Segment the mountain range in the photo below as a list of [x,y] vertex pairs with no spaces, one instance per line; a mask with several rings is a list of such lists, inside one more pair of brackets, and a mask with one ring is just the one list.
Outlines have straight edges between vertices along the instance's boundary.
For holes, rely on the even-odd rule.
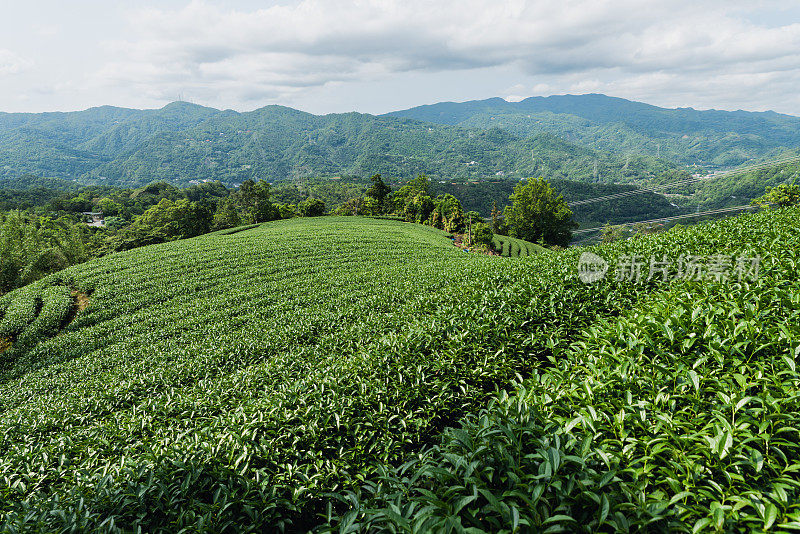
[[623,153],[647,154],[683,164],[707,167],[731,166],[776,155],[786,149],[800,146],[800,118],[770,111],[765,112],[698,110],[690,108],[668,109],[599,94],[561,95],[528,98],[518,102],[511,102],[498,98],[460,103],[446,102],[395,112],[389,115],[433,123],[485,129],[499,127],[519,136],[529,136],[544,132],[556,134],[564,139],[597,149]]
[[667,181],[688,175],[692,164],[707,168],[730,166],[774,156],[800,145],[800,118],[774,113],[707,111],[663,108],[602,95],[562,95],[509,102],[498,98],[460,103],[445,102],[376,116],[358,113],[316,115],[281,106],[269,106],[248,112],[220,110],[178,101],[156,110],[137,110],[104,106],[77,112],[39,113],[0,113],[0,183],[27,174],[55,177],[85,184],[98,183],[122,186],[137,186],[161,180],[180,185],[205,180],[219,180],[230,186],[249,178],[276,181],[308,177],[367,176],[376,173],[405,180],[422,171],[434,179],[458,182],[519,179],[532,176],[593,182]]

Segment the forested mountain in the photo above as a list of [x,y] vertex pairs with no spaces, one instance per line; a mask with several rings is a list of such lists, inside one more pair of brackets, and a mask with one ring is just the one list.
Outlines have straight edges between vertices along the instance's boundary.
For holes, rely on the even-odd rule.
[[544,131],[531,136],[497,128],[472,128],[432,124],[411,119],[352,113],[319,116],[280,106],[269,106],[250,112],[221,111],[178,101],[159,110],[137,110],[103,107],[73,113],[0,114],[0,180],[30,173],[90,183],[136,186],[161,180],[184,186],[196,180],[219,180],[230,186],[249,178],[273,181],[314,176],[356,175],[365,177],[375,173],[406,179],[422,172],[433,178],[460,181],[487,179],[517,179],[537,175],[591,181],[634,181],[644,179],[669,179],[683,173],[678,166],[647,156],[629,156],[578,146]]
[[690,108],[668,109],[599,94],[563,95],[528,98],[519,102],[508,102],[500,98],[459,103],[447,102],[413,108],[388,114],[390,116],[408,118],[434,123],[474,128],[503,128],[519,136],[528,136],[543,132],[550,132],[571,141],[598,149],[623,153],[657,155],[682,164],[696,164],[707,167],[740,165],[751,159],[760,159],[800,145],[800,118],[771,112],[697,110]]

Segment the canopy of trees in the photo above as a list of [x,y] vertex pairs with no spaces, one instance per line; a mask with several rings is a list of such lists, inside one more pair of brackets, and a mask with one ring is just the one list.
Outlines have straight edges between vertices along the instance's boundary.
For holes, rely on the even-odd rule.
[[114,248],[123,250],[145,245],[164,242],[176,239],[194,237],[209,232],[212,225],[214,215],[207,206],[198,202],[192,202],[186,199],[180,199],[174,202],[165,198],[148,210],[120,233],[119,237],[115,242]]
[[27,284],[53,272],[87,260],[94,245],[91,233],[85,225],[77,225],[74,220],[39,217],[31,214],[15,211],[7,213],[0,212],[0,294]]
[[326,210],[325,203],[319,199],[313,198],[309,198],[298,204],[298,210],[301,216],[308,217],[314,217],[324,215]]

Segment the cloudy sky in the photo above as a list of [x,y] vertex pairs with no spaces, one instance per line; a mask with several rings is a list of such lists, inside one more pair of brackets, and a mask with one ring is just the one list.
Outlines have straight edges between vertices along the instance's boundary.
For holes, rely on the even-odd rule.
[[76,110],[103,104],[142,108],[160,107],[179,98],[212,107],[248,110],[276,103],[318,113],[353,111],[380,113],[443,100],[459,101],[500,96],[514,101],[532,95],[599,92],[669,107],[768,110],[800,115],[800,2],[744,0],[459,0],[306,0],[298,1],[202,0],[192,1],[0,0],[0,111]]

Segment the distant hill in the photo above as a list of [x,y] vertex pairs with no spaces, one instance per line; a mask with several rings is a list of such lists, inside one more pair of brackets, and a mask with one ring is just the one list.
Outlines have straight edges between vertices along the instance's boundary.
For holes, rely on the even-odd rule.
[[668,179],[683,173],[676,165],[647,156],[630,156],[579,146],[547,132],[520,134],[501,128],[469,128],[444,124],[431,124],[412,119],[352,113],[319,116],[280,106],[269,106],[250,112],[222,111],[177,101],[158,110],[137,110],[103,107],[73,113],[0,114],[0,181],[26,174],[38,174],[87,183],[101,183],[133,187],[160,180],[183,186],[197,180],[219,180],[230,186],[249,178],[273,181],[316,176],[352,175],[365,177],[375,173],[407,179],[422,171],[434,178],[462,181],[488,179],[518,179],[535,175],[591,181],[628,181]]
[[447,102],[417,107],[387,114],[396,117],[409,118],[433,123],[475,128],[503,128],[516,135],[527,136],[542,132],[550,132],[571,141],[597,149],[636,154],[658,155],[681,164],[708,166],[733,166],[779,153],[784,149],[800,147],[800,118],[771,112],[722,111],[712,110],[701,111],[690,108],[669,109],[599,94],[533,97],[517,102],[508,102],[500,98],[459,103]]

